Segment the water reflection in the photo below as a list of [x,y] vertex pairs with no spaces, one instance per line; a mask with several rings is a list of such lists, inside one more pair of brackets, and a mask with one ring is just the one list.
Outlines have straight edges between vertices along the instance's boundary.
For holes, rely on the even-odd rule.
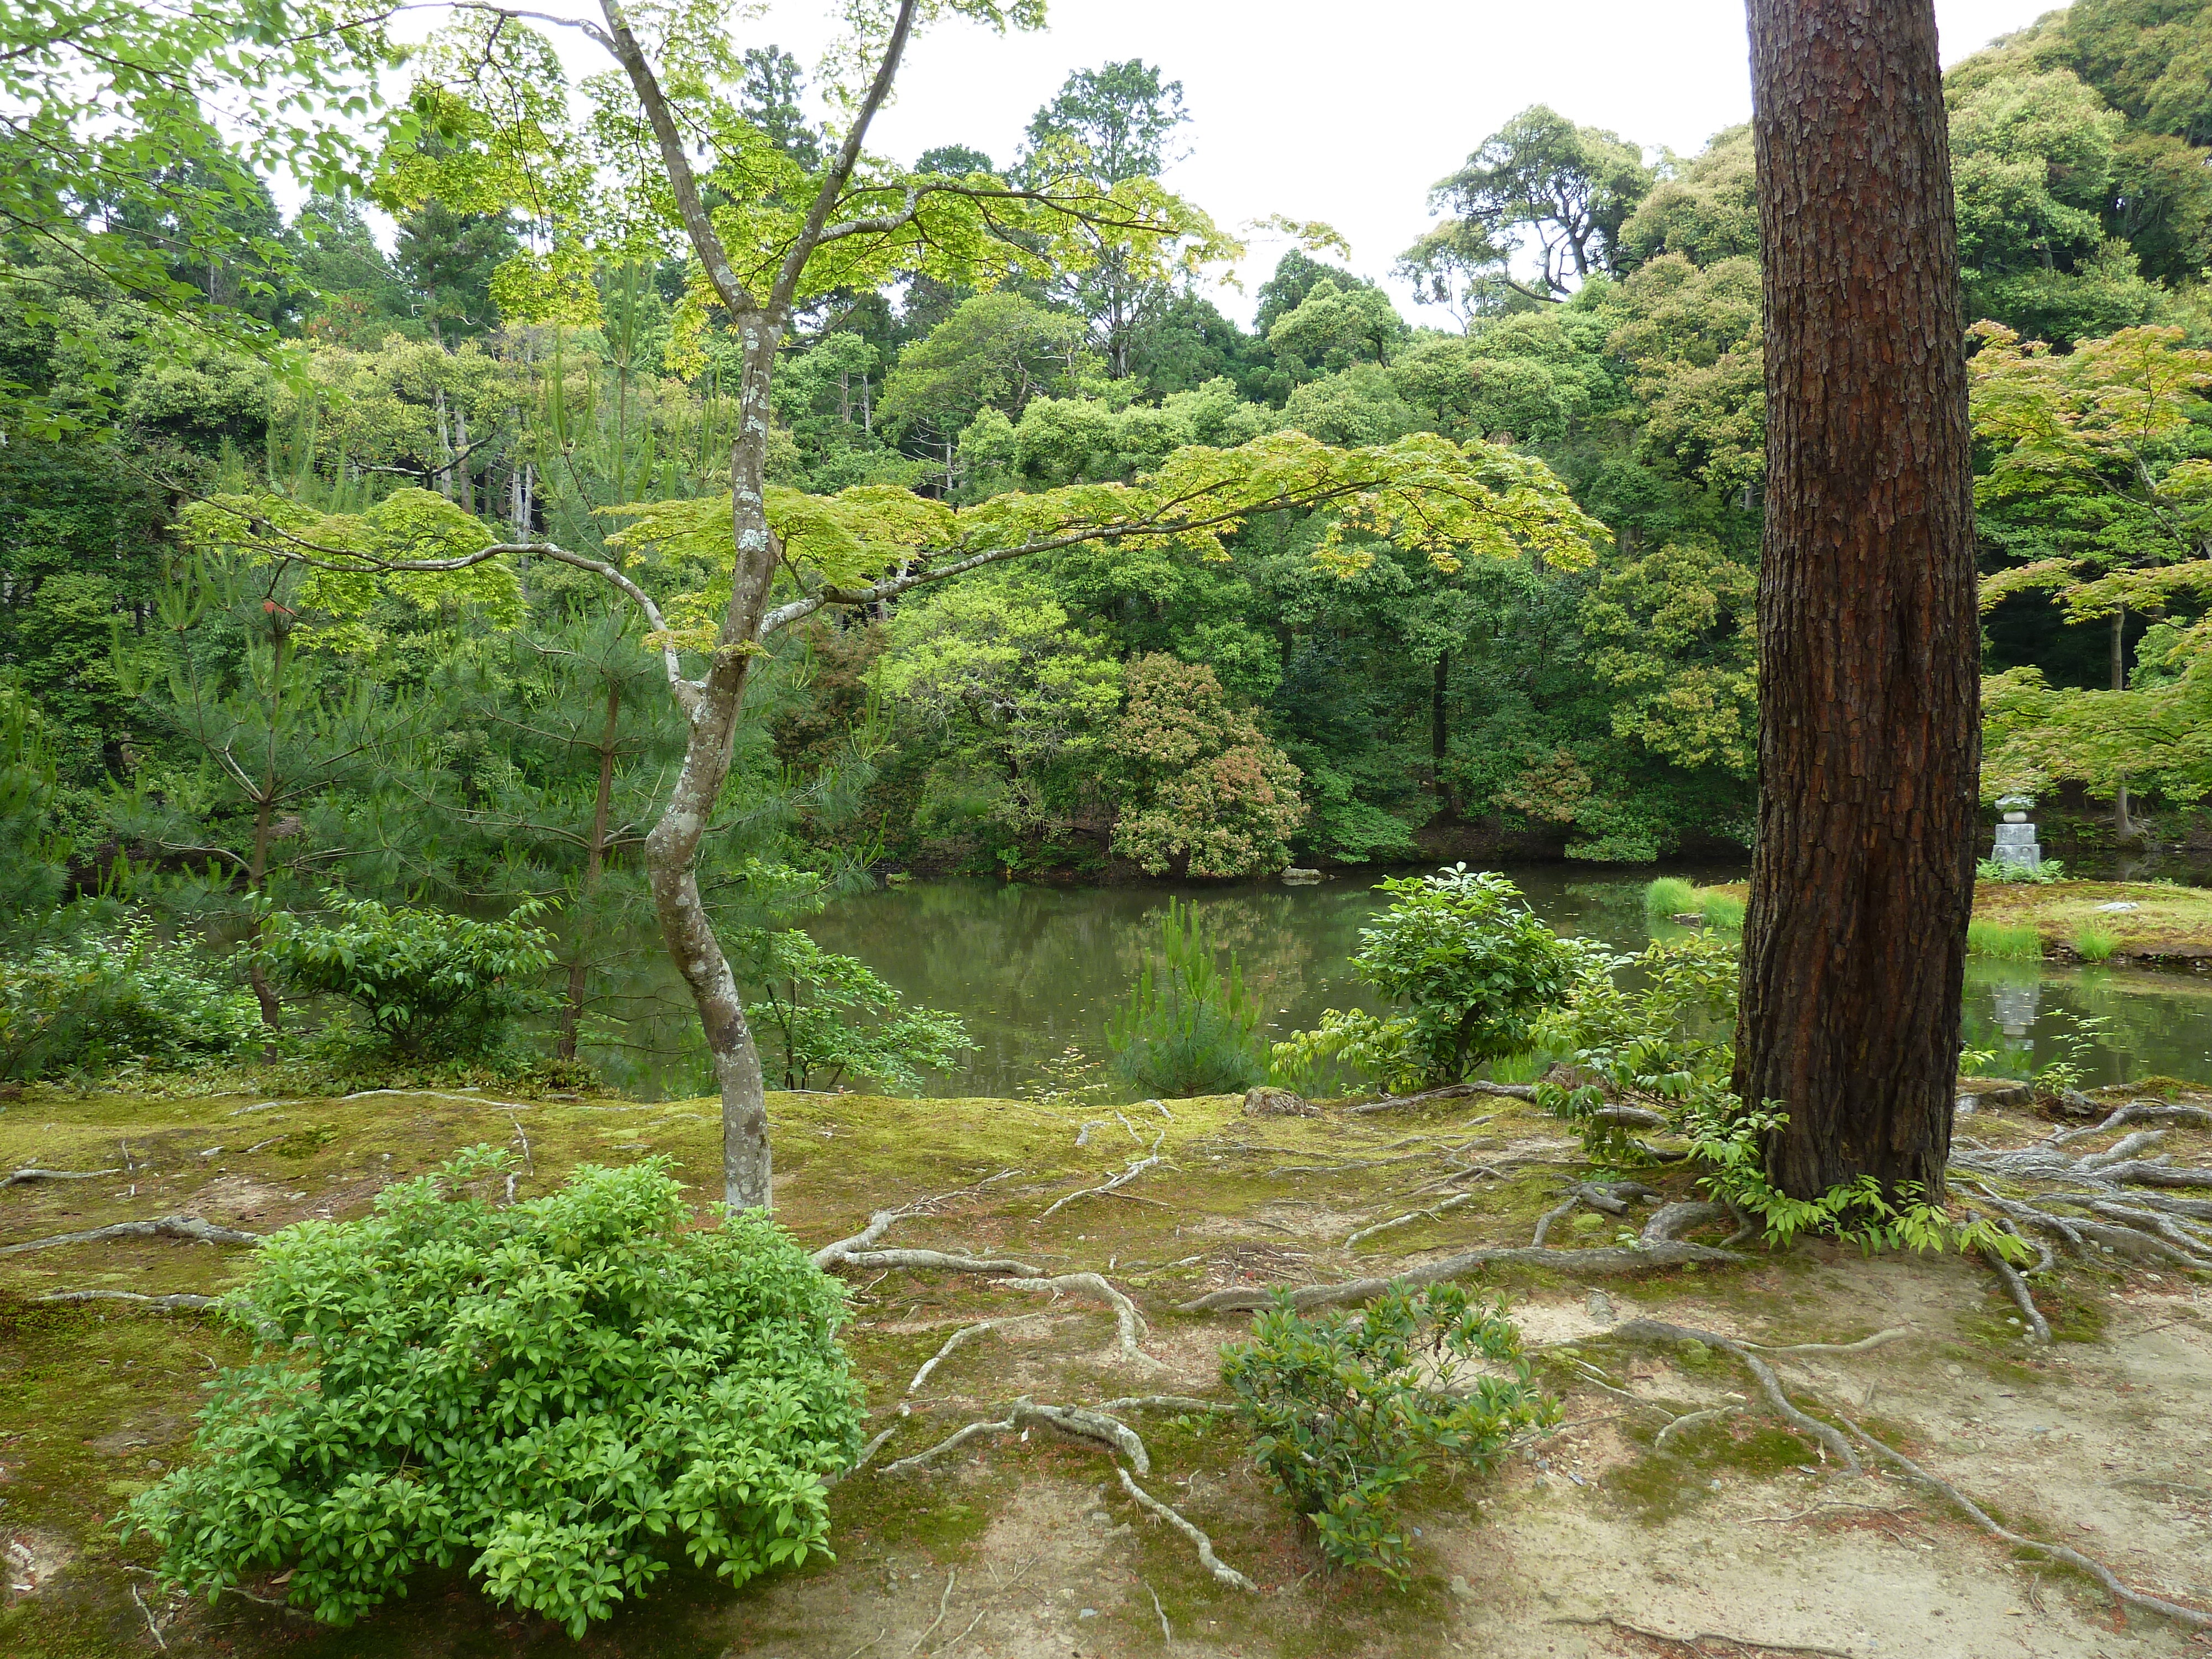
[[[929,1080],[930,1093],[1008,1096],[1036,1079],[1042,1062],[1073,1044],[1099,1056],[1105,1020],[1126,994],[1164,917],[1170,890],[1196,907],[1212,934],[1237,953],[1248,983],[1264,995],[1276,1035],[1313,1023],[1325,1008],[1375,1006],[1347,971],[1362,927],[1382,903],[1370,878],[1352,875],[1309,887],[1055,889],[975,878],[922,881],[842,899],[807,927],[824,947],[860,957],[911,1000],[960,1013],[979,1046],[961,1070]],[[2179,975],[1974,959],[1968,965],[1965,1014],[1966,1045],[1996,1050],[1995,1070],[2020,1076],[2058,1056],[2085,1018],[2105,1022],[2088,1039],[2082,1062],[2092,1086],[2158,1073],[2212,1081],[2212,982]],[[1562,932],[1594,937],[1624,952],[1642,949],[1650,935],[1642,905],[1648,870],[1608,878],[1577,866],[1520,866],[1509,872],[1547,921]],[[712,1086],[688,1012],[666,980],[659,1016],[638,1018],[630,1032],[639,1047],[601,1054],[625,1085],[648,1095],[701,1093]],[[1680,871],[1699,882],[1742,878],[1740,868]]]

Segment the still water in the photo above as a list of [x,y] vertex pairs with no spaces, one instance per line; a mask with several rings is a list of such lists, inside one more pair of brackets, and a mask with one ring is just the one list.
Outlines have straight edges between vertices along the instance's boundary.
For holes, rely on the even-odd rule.
[[[1073,1045],[1103,1058],[1103,1026],[1127,994],[1146,951],[1154,947],[1170,890],[1196,907],[1211,937],[1237,954],[1247,984],[1265,998],[1273,1036],[1311,1024],[1327,1006],[1375,1006],[1348,971],[1360,928],[1382,902],[1369,878],[1353,874],[1305,887],[1049,888],[975,878],[921,881],[844,898],[807,925],[823,946],[862,958],[911,1001],[960,1014],[977,1046],[962,1068],[929,1079],[931,1094],[1007,1096],[1037,1079],[1041,1063]],[[1967,1047],[1996,1051],[1995,1072],[2018,1076],[2076,1046],[2091,1086],[2157,1074],[2212,1082],[2212,977],[1975,960],[1968,964],[1966,1000]],[[1509,872],[1542,919],[1562,933],[1592,936],[1624,952],[1641,950],[1651,936],[1642,899],[1650,872],[1611,878],[1571,866],[1520,866]],[[1705,868],[1677,872],[1705,883],[1743,878],[1743,869]],[[668,1074],[664,1086],[703,1087]]]

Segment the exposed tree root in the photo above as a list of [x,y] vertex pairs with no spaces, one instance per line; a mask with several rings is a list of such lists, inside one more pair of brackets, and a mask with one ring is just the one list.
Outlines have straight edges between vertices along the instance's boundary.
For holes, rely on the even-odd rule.
[[[1713,1203],[1680,1201],[1663,1206],[1648,1219],[1637,1245],[1577,1249],[1553,1249],[1543,1247],[1486,1247],[1410,1267],[1388,1278],[1365,1278],[1340,1284],[1305,1286],[1291,1292],[1291,1305],[1300,1310],[1372,1300],[1396,1285],[1415,1288],[1455,1279],[1488,1267],[1502,1265],[1534,1266],[1570,1273],[1592,1276],[1643,1272],[1688,1263],[1740,1265],[1747,1259],[1736,1251],[1682,1241],[1678,1235],[1690,1227],[1729,1217],[1726,1206]],[[1214,1291],[1179,1305],[1178,1311],[1247,1311],[1267,1306],[1271,1296],[1264,1288],[1237,1286]]]
[[[896,1208],[876,1211],[860,1232],[826,1245],[813,1253],[813,1264],[825,1271],[876,1244],[899,1220],[925,1212],[950,1199],[978,1190],[1020,1174],[1019,1170],[1006,1170],[972,1185],[924,1198]],[[899,1266],[919,1265],[902,1262],[867,1264]]]
[[1033,1276],[1004,1280],[1006,1288],[1059,1295],[1070,1292],[1088,1295],[1111,1306],[1115,1314],[1119,1342],[1122,1357],[1131,1362],[1151,1365],[1161,1364],[1143,1352],[1139,1342],[1148,1328],[1134,1303],[1097,1273],[1084,1272],[1048,1277]]
[[1848,1344],[1811,1343],[1777,1346],[1743,1341],[1739,1346],[1766,1354],[1791,1355],[1816,1353],[1824,1354],[1847,1354],[1868,1352],[1911,1334],[1910,1328],[1899,1327],[1883,1329],[1867,1337]]
[[2164,1122],[2212,1129],[2212,1110],[2192,1107],[2137,1101],[2121,1105],[2100,1124],[2057,1131],[2045,1139],[2044,1146],[2062,1147],[2132,1123]]
[[1388,1097],[1348,1109],[1348,1115],[1364,1115],[1417,1107],[1443,1100],[1464,1097],[1474,1095],[1485,1095],[1528,1102],[1534,1099],[1534,1085],[1498,1084],[1484,1080],[1472,1080],[1401,1097]]
[[153,1295],[112,1290],[95,1289],[51,1291],[36,1297],[40,1302],[72,1304],[112,1300],[142,1305],[154,1311],[191,1311],[216,1305],[221,1298],[194,1293],[175,1293]]
[[1547,1624],[1609,1627],[1695,1655],[1702,1652],[1702,1644],[1717,1642],[1764,1652],[1822,1656],[1829,1659],[1852,1659],[1846,1650],[1825,1646],[1768,1643],[1729,1634],[1700,1631],[1687,1636],[1677,1636],[1632,1624],[1612,1614],[1592,1616],[1559,1616],[1546,1620]]
[[1035,1276],[1041,1271],[1036,1266],[1012,1258],[979,1258],[963,1255],[918,1249],[896,1249],[880,1250],[853,1250],[841,1259],[842,1264],[861,1269],[927,1269],[972,1273],[988,1275],[1007,1274]]
[[1006,1316],[982,1322],[963,1328],[951,1334],[934,1356],[922,1364],[905,1391],[908,1397],[915,1394],[936,1368],[968,1340],[1004,1326],[1046,1317],[1039,1313]]
[[2024,1536],[2002,1527],[1960,1490],[1871,1436],[1838,1412],[1838,1419],[1850,1434],[1877,1455],[1896,1466],[1923,1486],[1948,1500],[1984,1532],[2014,1547],[2032,1549],[2087,1573],[2116,1598],[2126,1604],[2158,1613],[2195,1629],[2212,1629],[2212,1613],[2129,1589],[2106,1566],[2069,1547]]
[[261,1241],[263,1235],[214,1225],[194,1216],[172,1215],[152,1220],[123,1222],[96,1229],[49,1237],[0,1247],[0,1256],[76,1244],[129,1237],[165,1237],[187,1241],[216,1243],[256,1244]]
[[1140,1474],[1149,1473],[1149,1457],[1140,1437],[1127,1425],[1103,1411],[1036,1403],[1024,1397],[1008,1406],[1005,1418],[974,1422],[921,1452],[884,1466],[879,1473],[885,1477],[909,1473],[979,1437],[1046,1426],[1128,1458]]
[[27,1167],[0,1177],[0,1188],[17,1184],[27,1184],[42,1182],[64,1182],[96,1179],[125,1172],[114,1168],[88,1171],[67,1171]]
[[1165,1136],[1163,1130],[1148,1154],[1133,1161],[1124,1171],[1100,1185],[1066,1194],[1056,1200],[1036,1218],[1038,1222],[1047,1219],[1066,1205],[1084,1197],[1119,1194],[1121,1188],[1163,1161],[1158,1148]]
[[[2014,1547],[2032,1549],[2086,1572],[2123,1602],[2158,1613],[2197,1629],[2212,1629],[2212,1612],[2190,1607],[2129,1589],[2106,1566],[2069,1547],[2024,1536],[2002,1527],[1957,1488],[1868,1433],[1840,1412],[1822,1402],[1852,1439],[1956,1506],[1984,1532]],[[1654,1340],[1680,1343],[1693,1341],[1731,1353],[1752,1370],[1770,1404],[1785,1421],[1837,1452],[1851,1474],[1864,1475],[1864,1468],[1836,1427],[1809,1416],[1789,1402],[1774,1372],[1741,1343],[1716,1334],[1638,1319],[1617,1326],[1607,1334],[1628,1340]],[[1894,1334],[1883,1332],[1857,1346],[1869,1346]]]
[[1348,1248],[1371,1236],[1422,1218],[1437,1219],[1444,1212],[1470,1203],[1482,1194],[1476,1193],[1458,1194],[1432,1207],[1410,1212],[1353,1231],[1344,1240],[1344,1247]]
[[1622,1322],[1607,1334],[1622,1340],[1653,1340],[1680,1344],[1693,1342],[1729,1352],[1750,1370],[1771,1406],[1788,1424],[1814,1438],[1855,1475],[1864,1472],[1858,1458],[1847,1440],[1832,1426],[1802,1412],[1789,1401],[1773,1369],[1737,1341],[1717,1334],[1656,1321],[1640,1319]]
[[1243,1574],[1219,1561],[1206,1534],[1168,1505],[1152,1497],[1135,1484],[1127,1470],[1116,1467],[1122,1488],[1142,1507],[1172,1527],[1193,1543],[1201,1565],[1220,1583],[1255,1594],[1258,1587]]
[[507,1110],[536,1109],[539,1103],[521,1103],[500,1100],[477,1095],[427,1090],[384,1088],[361,1091],[341,1097],[337,1103],[345,1103],[367,1099],[386,1097],[430,1098],[476,1105],[488,1106]]

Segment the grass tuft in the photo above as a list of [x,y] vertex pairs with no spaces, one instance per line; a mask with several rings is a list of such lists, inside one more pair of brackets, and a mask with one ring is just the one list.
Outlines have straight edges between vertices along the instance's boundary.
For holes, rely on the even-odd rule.
[[2073,949],[2084,962],[2100,963],[2108,961],[2115,952],[2118,942],[2116,935],[2102,927],[2085,925],[2077,931],[2073,940]]
[[2043,953],[2039,933],[2033,925],[1976,921],[1969,922],[1968,949],[1971,955],[2014,960],[2039,960]]
[[1663,877],[1653,880],[1645,890],[1644,902],[1647,915],[1662,920],[1698,909],[1697,888],[1689,879],[1675,877]]

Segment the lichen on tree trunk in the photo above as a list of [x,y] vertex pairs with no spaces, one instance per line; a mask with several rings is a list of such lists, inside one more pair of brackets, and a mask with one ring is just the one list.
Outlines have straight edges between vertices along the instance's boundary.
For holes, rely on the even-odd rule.
[[1760,805],[1745,946],[1735,1086],[1747,1103],[1777,1102],[1790,1119],[1767,1147],[1770,1176],[1788,1193],[1806,1197],[1861,1176],[1939,1191],[1948,1145],[1978,822],[1978,664],[1970,442],[1951,174],[1932,0],[1750,0],[1765,311],[1767,481],[1759,601]]

